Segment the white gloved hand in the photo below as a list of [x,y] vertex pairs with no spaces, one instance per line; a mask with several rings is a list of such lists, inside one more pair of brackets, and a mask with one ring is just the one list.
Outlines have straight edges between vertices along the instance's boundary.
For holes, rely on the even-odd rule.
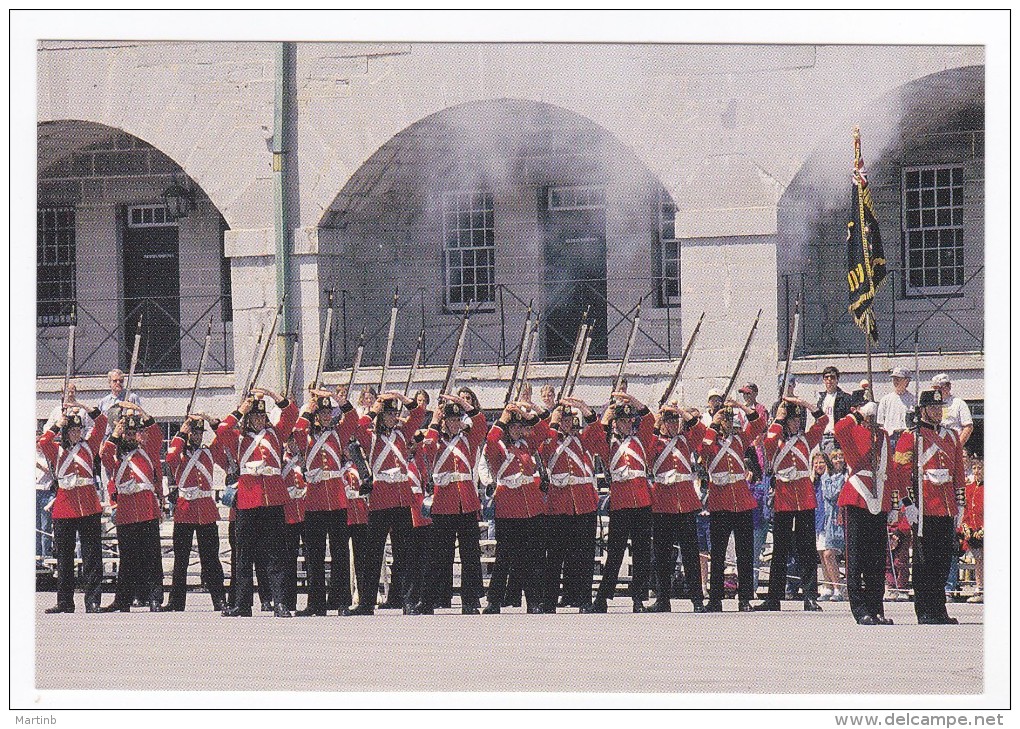
[[895,525],[899,520],[899,514],[898,510],[894,509],[889,512],[887,518],[887,525]]
[[962,523],[963,517],[963,510],[958,507],[954,520],[954,529],[958,531]]
[[859,408],[860,414],[864,417],[873,418],[877,413],[878,405],[874,402],[868,402]]
[[904,515],[910,525],[914,525],[918,523],[919,513],[917,507],[912,504],[904,507]]

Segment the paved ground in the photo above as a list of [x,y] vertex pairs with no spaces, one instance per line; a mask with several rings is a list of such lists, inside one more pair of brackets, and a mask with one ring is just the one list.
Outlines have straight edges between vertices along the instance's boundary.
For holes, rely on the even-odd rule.
[[[822,613],[805,614],[791,601],[782,613],[693,615],[688,603],[675,600],[672,614],[633,615],[627,598],[616,599],[607,615],[578,615],[574,610],[553,615],[527,615],[512,609],[497,616],[463,616],[453,609],[434,616],[406,617],[393,610],[378,611],[374,617],[276,619],[266,612],[250,619],[226,619],[212,612],[207,594],[191,594],[188,613],[153,614],[138,608],[130,614],[85,615],[79,594],[76,614],[44,615],[43,610],[53,604],[53,594],[36,595],[36,687],[40,689],[205,690],[390,691],[420,690],[441,676],[450,690],[493,691],[766,693],[981,693],[983,676],[982,640],[983,606],[952,604],[949,612],[960,619],[960,626],[916,626],[911,603],[887,603],[886,609],[897,625],[865,627],[853,623],[846,603],[826,603]],[[726,601],[725,610],[734,611],[736,601]],[[70,641],[85,634],[88,642]],[[314,639],[315,649],[301,649]]]

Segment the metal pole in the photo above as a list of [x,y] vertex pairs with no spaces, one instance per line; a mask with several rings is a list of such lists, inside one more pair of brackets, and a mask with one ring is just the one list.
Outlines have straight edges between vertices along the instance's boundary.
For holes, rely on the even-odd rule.
[[506,323],[505,318],[504,297],[503,292],[503,285],[499,283],[498,288],[499,294],[500,316],[500,364],[505,365],[506,352],[505,327]]

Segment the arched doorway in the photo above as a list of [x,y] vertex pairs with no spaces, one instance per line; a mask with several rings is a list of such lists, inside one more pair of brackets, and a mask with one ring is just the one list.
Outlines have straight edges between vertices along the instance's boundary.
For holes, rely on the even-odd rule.
[[224,218],[204,193],[171,158],[142,140],[119,129],[80,120],[59,120],[38,124],[37,302],[37,364],[39,376],[64,372],[68,325],[76,324],[75,372],[99,374],[113,368],[128,369],[139,319],[141,330],[137,373],[195,370],[209,329],[211,340],[207,371],[230,371],[233,367],[229,273],[223,254]]
[[[588,308],[593,325],[590,359],[613,358],[622,350],[638,295],[661,310],[679,305],[680,278],[678,244],[673,235],[673,200],[628,147],[592,121],[553,105],[507,98],[455,106],[423,119],[391,138],[347,181],[320,220],[320,268],[325,284],[345,293],[345,318],[334,332],[334,368],[343,366],[363,321],[370,335],[364,362],[382,360],[381,336],[371,336],[383,329],[395,287],[415,311],[399,322],[393,361],[410,362],[419,328],[426,329],[426,355],[447,348],[461,310],[472,301],[475,307],[465,362],[513,363],[521,324],[529,300],[543,314],[537,359],[557,362],[568,359],[582,314]],[[635,348],[635,358],[665,357],[667,335],[649,334],[646,321]],[[670,322],[679,330],[679,315]]]

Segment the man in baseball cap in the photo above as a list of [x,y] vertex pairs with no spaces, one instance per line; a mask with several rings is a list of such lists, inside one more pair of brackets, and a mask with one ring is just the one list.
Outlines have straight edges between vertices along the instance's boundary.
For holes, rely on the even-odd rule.
[[973,419],[967,403],[962,399],[951,394],[951,378],[945,373],[940,373],[931,378],[931,383],[933,390],[937,391],[942,395],[943,411],[942,425],[953,430],[959,437],[961,446],[965,446],[972,434],[974,429]]
[[892,369],[890,373],[894,390],[881,398],[878,402],[878,409],[876,419],[877,424],[893,437],[893,445],[900,435],[907,427],[906,417],[908,412],[914,411],[916,402],[914,394],[908,391],[911,378],[911,373],[903,367],[896,366]]

